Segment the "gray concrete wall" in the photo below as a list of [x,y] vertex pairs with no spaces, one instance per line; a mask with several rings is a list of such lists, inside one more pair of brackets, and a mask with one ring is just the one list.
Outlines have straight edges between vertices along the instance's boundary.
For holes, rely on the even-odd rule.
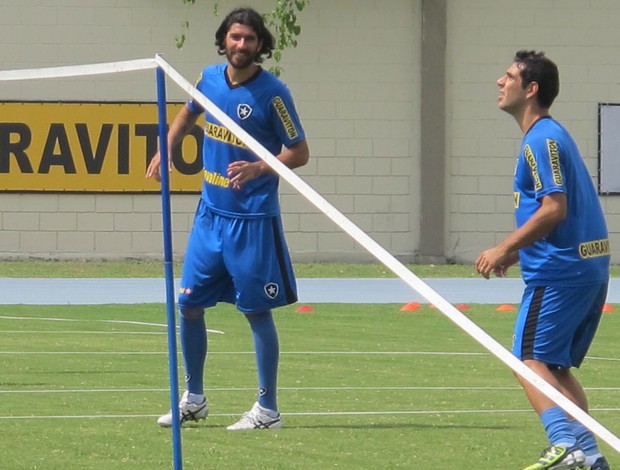
[[[543,50],[559,65],[562,90],[551,110],[553,116],[563,122],[578,143],[591,174],[596,182],[598,145],[597,106],[599,102],[620,102],[620,84],[617,79],[620,68],[620,31],[617,27],[620,16],[620,2],[609,0],[579,1],[525,0],[520,2],[475,0],[449,2],[446,100],[448,112],[448,152],[447,183],[449,228],[446,232],[446,255],[456,260],[469,261],[475,258],[483,247],[499,242],[514,228],[513,215],[512,174],[522,135],[513,119],[497,109],[496,101],[498,90],[495,81],[505,72],[518,48]],[[601,199],[607,217],[614,263],[620,262],[620,197],[604,195]]]
[[[418,236],[418,213],[416,171],[419,97],[417,68],[419,41],[419,1],[363,2],[315,0],[300,17],[304,29],[299,48],[285,52],[283,79],[292,89],[310,141],[312,161],[299,172],[312,186],[392,252],[410,258],[415,254]],[[222,61],[215,51],[213,35],[222,18],[214,17],[208,5],[184,6],[180,0],[129,0],[122,2],[57,0],[50,2],[5,0],[0,6],[1,69],[12,69],[115,61],[146,57],[160,53],[191,82],[206,63]],[[0,256],[85,257],[157,256],[161,251],[159,199],[153,195],[0,194]],[[139,72],[124,75],[0,84],[0,99],[21,100],[155,100],[153,73]],[[282,204],[290,248],[295,259],[370,259],[352,240],[285,184],[283,188]],[[174,253],[181,256],[197,198],[193,195],[173,196]],[[177,51],[174,38],[186,18],[191,23],[186,47]],[[169,85],[170,99],[186,99],[182,92]],[[270,1],[249,2],[259,10],[266,10],[274,3]],[[220,0],[221,12],[226,12],[237,3]],[[393,34],[398,35],[398,50],[393,47]]]
[[[518,48],[544,49],[560,66],[562,90],[552,113],[572,131],[594,176],[597,169],[597,103],[620,101],[618,74],[620,3],[610,0],[525,0],[517,3],[504,0],[314,0],[300,16],[303,29],[298,48],[285,51],[282,78],[293,92],[308,135],[313,159],[297,173],[347,216],[392,253],[407,261],[423,260],[471,262],[482,249],[502,239],[512,228],[512,171],[521,136],[514,121],[496,108],[496,80],[504,71]],[[214,17],[207,3],[187,7],[179,0],[52,0],[1,0],[0,7],[0,70],[127,60],[161,54],[190,81],[205,64],[219,61],[212,36],[222,17]],[[156,195],[0,193],[0,257],[32,256],[61,258],[156,257],[162,253],[160,199]],[[0,100],[50,100],[155,101],[155,84],[152,72],[133,73],[74,79],[0,83]],[[365,251],[285,183],[282,188],[282,206],[290,249],[295,260],[372,260]],[[182,256],[197,199],[196,195],[174,195],[172,201],[175,256]],[[620,202],[614,195],[601,197],[609,221],[614,261],[620,260]],[[174,38],[186,18],[190,22],[189,38],[183,50],[176,49]],[[171,100],[185,100],[184,94],[171,84],[168,93]],[[266,11],[272,0],[245,2]],[[220,1],[222,13],[238,3]]]

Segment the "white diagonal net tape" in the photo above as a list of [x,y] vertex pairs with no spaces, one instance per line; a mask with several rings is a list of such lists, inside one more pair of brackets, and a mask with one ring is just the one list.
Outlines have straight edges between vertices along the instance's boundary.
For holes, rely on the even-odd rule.
[[228,116],[210,101],[179,73],[162,57],[158,55],[153,59],[140,59],[131,61],[25,70],[0,71],[0,81],[54,78],[124,72],[160,67],[177,85],[202,106],[247,145],[254,153],[268,164],[286,181],[370,253],[398,276],[480,344],[515,372],[524,378],[542,393],[583,424],[604,441],[620,453],[620,439],[587,413],[582,410],[518,359],[504,347],[424,282],[352,222],[303,180],[281,162]]
[[107,63],[68,66],[0,71],[0,81],[9,81],[74,77],[136,71],[140,70],[157,68],[156,59],[140,59]]

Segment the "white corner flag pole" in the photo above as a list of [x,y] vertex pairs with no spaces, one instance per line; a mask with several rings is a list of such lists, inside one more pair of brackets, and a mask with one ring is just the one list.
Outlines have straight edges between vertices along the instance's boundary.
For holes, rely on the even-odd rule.
[[549,398],[620,453],[620,441],[617,437],[519,360],[499,343],[425,283],[358,227],[354,224],[291,170],[281,162],[207,98],[165,61],[160,55],[155,58],[158,64],[179,86],[230,130],[258,156],[268,164],[285,180],[361,245],[437,308],[456,324],[514,371],[523,377]]

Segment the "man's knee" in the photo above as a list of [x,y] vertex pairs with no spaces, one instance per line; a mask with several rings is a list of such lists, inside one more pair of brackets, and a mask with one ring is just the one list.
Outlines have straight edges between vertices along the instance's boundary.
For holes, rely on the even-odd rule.
[[255,322],[266,321],[271,321],[273,317],[272,316],[272,312],[270,309],[264,311],[245,314],[246,319],[251,323]]
[[181,307],[179,309],[181,316],[188,320],[197,320],[203,317],[205,313],[203,307]]

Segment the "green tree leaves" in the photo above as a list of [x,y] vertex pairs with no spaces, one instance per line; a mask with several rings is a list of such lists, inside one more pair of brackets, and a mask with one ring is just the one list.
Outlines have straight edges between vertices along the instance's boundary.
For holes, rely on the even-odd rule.
[[[262,14],[267,26],[274,34],[276,46],[273,52],[273,59],[277,64],[269,69],[278,77],[283,69],[278,65],[282,58],[282,52],[289,47],[296,47],[298,43],[297,39],[300,34],[302,29],[298,21],[298,15],[310,2],[310,0],[275,0],[275,5],[273,10]],[[184,20],[181,25],[182,29],[181,33],[175,37],[177,48],[181,49],[184,45],[188,38],[190,26],[189,20]],[[219,12],[219,4],[218,0],[213,0],[213,13],[216,17]],[[197,0],[182,0],[183,4],[188,4],[195,5]]]

